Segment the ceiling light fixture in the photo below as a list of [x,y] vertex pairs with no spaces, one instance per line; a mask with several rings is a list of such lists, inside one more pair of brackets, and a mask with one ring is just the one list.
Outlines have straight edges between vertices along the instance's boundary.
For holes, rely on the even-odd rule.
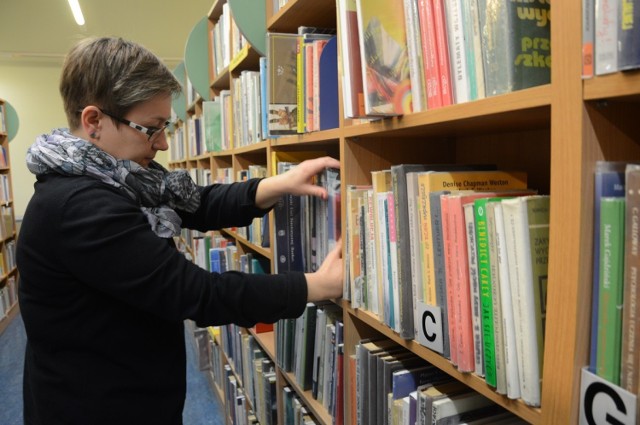
[[69,5],[71,9],[75,20],[78,25],[81,26],[85,24],[85,22],[81,8],[78,0],[68,0]]

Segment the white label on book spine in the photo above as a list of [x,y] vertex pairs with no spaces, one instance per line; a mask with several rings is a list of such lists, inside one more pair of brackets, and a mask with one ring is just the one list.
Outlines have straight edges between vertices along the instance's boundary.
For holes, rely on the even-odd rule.
[[414,313],[415,329],[416,341],[422,345],[441,354],[443,353],[443,340],[442,317],[441,308],[437,306],[428,305],[420,301],[416,301],[416,309]]
[[592,373],[586,367],[582,369],[579,425],[611,424],[628,425],[632,425],[636,423],[636,396],[616,385]]

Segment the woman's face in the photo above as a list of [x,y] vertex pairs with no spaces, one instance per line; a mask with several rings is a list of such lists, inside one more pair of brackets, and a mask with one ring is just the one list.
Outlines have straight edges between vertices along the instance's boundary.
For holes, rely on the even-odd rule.
[[131,160],[146,168],[154,158],[158,150],[164,151],[168,149],[168,144],[163,130],[157,130],[164,127],[171,115],[171,95],[159,95],[146,102],[137,105],[124,116],[119,118],[124,119],[143,127],[160,131],[150,141],[148,133],[119,122],[116,127],[116,122],[104,112],[99,140],[93,142],[102,149],[116,158],[122,160]]

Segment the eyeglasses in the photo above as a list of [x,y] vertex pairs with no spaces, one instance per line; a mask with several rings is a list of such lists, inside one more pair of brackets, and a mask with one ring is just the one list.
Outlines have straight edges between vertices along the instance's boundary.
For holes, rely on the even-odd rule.
[[159,128],[155,127],[146,127],[138,124],[131,121],[114,115],[99,108],[101,112],[115,120],[119,122],[129,126],[147,135],[149,142],[153,143],[158,140],[159,137],[170,124],[169,120],[166,121],[163,126]]

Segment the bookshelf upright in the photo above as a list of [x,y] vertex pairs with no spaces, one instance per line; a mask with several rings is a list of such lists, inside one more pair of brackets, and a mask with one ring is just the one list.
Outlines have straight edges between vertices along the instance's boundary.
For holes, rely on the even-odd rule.
[[[551,196],[550,234],[546,328],[541,408],[534,408],[497,393],[475,374],[460,373],[449,360],[411,340],[405,340],[367,311],[352,308],[349,301],[339,300],[343,310],[345,359],[355,353],[355,346],[363,337],[382,336],[391,339],[488,398],[532,424],[572,424],[578,422],[580,372],[589,360],[590,317],[593,253],[593,169],[597,160],[640,161],[640,129],[634,121],[640,111],[640,72],[625,72],[582,80],[582,0],[554,1],[551,25],[553,61],[550,84],[427,111],[361,124],[342,118],[337,129],[270,139],[252,145],[188,160],[183,165],[214,169],[221,166],[243,168],[252,163],[265,164],[270,169],[271,153],[279,151],[324,151],[340,159],[343,196],[345,186],[371,184],[371,171],[386,169],[397,163],[492,163],[501,169],[515,169],[527,172],[529,187]],[[273,3],[279,0],[267,0],[267,32],[295,32],[299,25],[336,27],[335,1],[330,0],[290,0],[275,12]],[[319,422],[331,425],[331,416],[308,393],[296,388],[295,379],[278,370],[278,407],[282,410],[281,387],[292,385]],[[212,91],[227,88],[233,75],[233,71],[212,78]],[[273,261],[272,248],[264,250],[235,237],[240,245]],[[270,356],[275,356],[270,334],[258,337]],[[345,423],[350,424],[354,409],[350,397],[345,397]],[[213,23],[220,8],[216,1],[209,16]],[[349,363],[345,361],[345,376],[350,376]],[[346,381],[345,394],[349,394],[351,382]]]
[[9,138],[7,112],[4,99],[0,99],[0,217],[0,325],[0,335],[19,312],[17,297],[18,274],[15,262],[15,246],[17,238],[12,190],[11,173],[11,165],[9,153]]

